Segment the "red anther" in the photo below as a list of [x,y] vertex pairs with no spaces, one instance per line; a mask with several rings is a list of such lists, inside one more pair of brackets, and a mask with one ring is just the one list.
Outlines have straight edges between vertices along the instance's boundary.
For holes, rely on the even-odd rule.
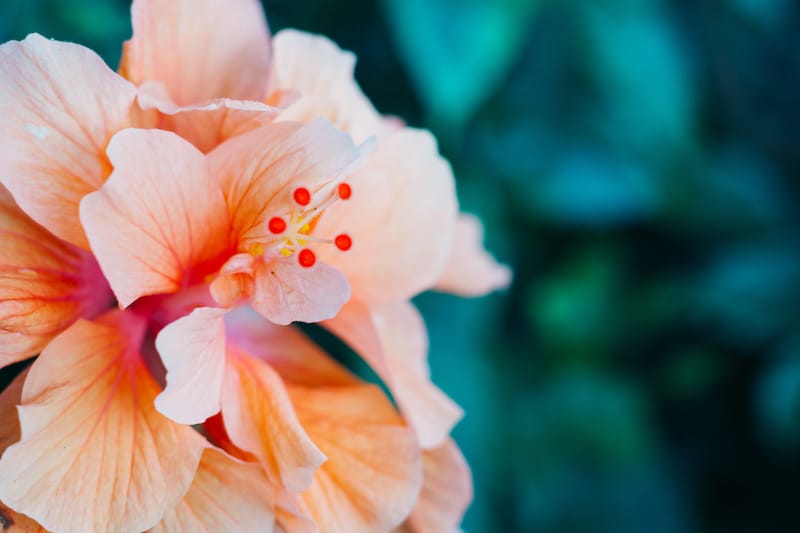
[[343,251],[346,251],[350,249],[352,245],[352,239],[346,234],[340,234],[334,240],[336,247]]
[[350,185],[346,183],[340,183],[338,186],[338,194],[341,199],[346,200],[350,198],[352,194],[352,191]]
[[268,224],[268,228],[271,233],[275,234],[279,234],[283,233],[286,229],[287,225],[283,219],[279,217],[274,217],[269,220]]
[[314,265],[316,261],[315,253],[309,249],[304,249],[299,252],[298,258],[299,264],[303,267],[308,268]]
[[311,199],[311,195],[309,191],[305,187],[300,187],[295,190],[293,194],[294,200],[300,205],[304,206],[309,204]]

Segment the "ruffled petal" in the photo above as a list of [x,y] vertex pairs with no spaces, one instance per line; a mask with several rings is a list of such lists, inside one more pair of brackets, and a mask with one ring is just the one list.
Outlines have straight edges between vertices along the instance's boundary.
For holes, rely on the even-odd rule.
[[328,533],[370,533],[389,530],[402,522],[411,510],[418,496],[422,480],[420,453],[413,431],[405,425],[383,393],[373,384],[341,387],[289,387],[289,391],[300,421],[320,448],[328,457],[328,461],[317,470],[312,486],[301,495],[304,507],[320,529]]
[[305,490],[309,486],[314,472],[326,459],[325,455],[315,446],[298,420],[281,379],[266,363],[247,354],[233,346],[229,346],[222,400],[222,413],[225,429],[233,444],[257,458],[272,483],[293,492]]
[[199,424],[219,411],[223,380],[225,371],[225,330],[223,317],[226,311],[221,308],[197,308],[190,314],[171,323],[159,332],[156,341],[156,346],[167,372],[166,376],[167,384],[164,390],[155,400],[156,409],[166,416],[177,422],[184,424]]
[[407,522],[410,531],[414,533],[453,533],[458,531],[464,514],[473,497],[473,489],[471,473],[467,463],[454,441],[449,439],[437,449],[427,450],[423,453],[423,487],[418,501]]
[[218,98],[199,104],[179,106],[172,101],[161,83],[155,82],[147,82],[140,88],[138,102],[143,109],[157,109],[161,114],[157,120],[158,128],[175,132],[192,143],[203,152],[207,152],[228,139],[247,132],[274,121],[280,109],[261,102],[223,98]]
[[344,272],[353,289],[353,294],[362,301],[379,302],[407,299],[433,286],[442,274],[451,249],[457,209],[453,175],[450,166],[438,153],[435,139],[426,131],[405,128],[380,141],[368,160],[365,168],[350,179],[352,194],[351,198],[333,205],[322,216],[315,231],[323,235],[336,235],[344,231],[352,237],[353,246],[344,254],[332,247],[320,250],[319,258]]
[[79,202],[84,195],[101,187],[111,169],[105,154],[106,146],[112,135],[129,124],[129,111],[136,95],[136,88],[109,69],[95,53],[81,46],[46,39],[33,33],[22,42],[10,41],[0,46],[0,164],[3,170],[1,179],[27,214],[57,236],[84,248],[88,247],[78,214]]
[[268,220],[271,216],[287,214],[297,207],[291,194],[298,187],[306,187],[314,197],[324,188],[331,189],[360,162],[361,154],[347,135],[337,130],[324,120],[318,120],[306,125],[295,123],[273,123],[227,141],[209,154],[211,173],[221,179],[239,250],[246,253],[251,244],[258,243],[264,237]]
[[111,293],[93,257],[86,252],[57,238],[33,221],[16,205],[8,192],[0,185],[0,368],[38,353],[55,336],[81,317],[93,317],[111,304]]
[[507,266],[497,263],[494,259],[483,247],[483,227],[481,222],[477,217],[467,214],[461,214],[456,225],[454,243],[444,272],[436,284],[435,289],[440,291],[452,293],[462,296],[481,296],[495,290],[508,288],[512,275],[510,270]]
[[325,322],[325,326],[339,336],[359,353],[385,382],[406,417],[417,432],[420,443],[424,449],[437,447],[443,442],[453,427],[463,415],[463,411],[430,381],[427,360],[427,335],[424,323],[417,310],[408,302],[368,306],[360,302],[354,301],[346,305],[335,319]]
[[166,511],[178,503],[189,487],[206,443],[192,428],[173,423],[155,410],[153,401],[160,388],[149,373],[138,351],[144,332],[144,325],[139,319],[117,310],[95,322],[79,321],[51,342],[33,365],[24,385],[20,409],[21,441],[7,449],[0,460],[0,498],[9,506],[32,517],[48,529],[66,533],[92,531],[139,532],[155,525]]
[[324,117],[341,130],[347,132],[359,145],[382,129],[380,116],[355,82],[353,74],[356,59],[352,53],[343,51],[334,43],[325,37],[288,29],[279,32],[274,39],[274,49],[273,66],[279,87],[284,90],[297,90],[301,96],[281,114],[281,120],[309,122],[318,117]]
[[254,284],[251,305],[266,318],[275,324],[286,325],[296,321],[311,323],[329,319],[335,316],[350,297],[350,288],[344,275],[336,269],[319,261],[309,268],[300,266],[293,258],[258,263],[254,273]]
[[107,150],[115,169],[108,181],[101,189],[87,196],[81,203],[81,218],[94,252],[121,306],[126,307],[141,296],[174,292],[194,281],[198,281],[213,270],[210,266],[228,248],[229,226],[222,192],[207,171],[204,156],[190,144],[173,133],[156,130],[127,129],[113,138]]
[[133,36],[124,46],[120,72],[138,86],[150,80],[163,83],[173,100],[180,106],[197,104],[217,98],[263,101],[266,97],[270,60],[269,32],[261,5],[257,0],[207,0],[200,2],[193,0],[135,0],[131,8]]
[[276,489],[269,484],[258,464],[239,462],[216,448],[207,448],[203,454],[191,487],[179,504],[168,512],[160,523],[152,529],[150,533],[217,533],[222,532],[273,533],[275,522]]

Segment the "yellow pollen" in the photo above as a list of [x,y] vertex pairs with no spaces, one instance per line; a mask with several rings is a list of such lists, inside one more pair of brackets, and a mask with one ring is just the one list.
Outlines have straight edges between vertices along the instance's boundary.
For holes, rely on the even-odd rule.
[[281,255],[285,257],[291,256],[293,252],[290,249],[286,248],[282,248],[280,251]]
[[299,233],[306,234],[308,234],[310,231],[310,225],[307,223],[300,228]]
[[252,256],[257,257],[263,255],[264,251],[263,245],[259,243],[252,243],[249,248],[248,251]]

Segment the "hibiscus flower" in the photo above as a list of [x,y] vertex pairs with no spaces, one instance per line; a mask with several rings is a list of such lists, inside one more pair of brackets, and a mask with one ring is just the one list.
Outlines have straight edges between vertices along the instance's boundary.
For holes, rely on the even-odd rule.
[[[429,133],[402,127],[377,113],[352,80],[353,57],[321,38],[288,31],[275,38],[274,50],[257,1],[136,0],[132,8],[134,36],[125,46],[119,76],[88,49],[36,36],[0,46],[0,233],[0,366],[40,355],[0,396],[0,500],[18,516],[27,515],[51,531],[86,531],[388,531],[399,525],[417,532],[455,529],[471,496],[470,472],[448,435],[462,411],[428,380],[425,324],[408,299],[431,287],[474,296],[507,285],[510,274],[482,250],[479,221],[458,213],[452,174]],[[390,388],[403,416],[380,390],[347,373],[289,323],[321,322],[360,353]]]

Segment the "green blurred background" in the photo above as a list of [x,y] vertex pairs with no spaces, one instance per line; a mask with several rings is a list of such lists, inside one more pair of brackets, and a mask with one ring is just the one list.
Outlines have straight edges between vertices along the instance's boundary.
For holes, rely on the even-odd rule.
[[[516,271],[511,290],[476,301],[429,293],[417,299],[430,325],[432,377],[466,409],[467,416],[454,432],[474,470],[477,497],[465,520],[465,531],[559,533],[800,532],[800,211],[800,135],[800,9],[796,0],[385,0],[379,1],[265,0],[271,29],[290,27],[326,34],[358,55],[357,80],[382,112],[403,116],[412,125],[432,128],[456,171],[462,208],[480,215],[487,223],[487,247]],[[122,41],[130,35],[127,0],[3,0],[0,4],[0,42],[34,32],[91,46],[116,67]]]

